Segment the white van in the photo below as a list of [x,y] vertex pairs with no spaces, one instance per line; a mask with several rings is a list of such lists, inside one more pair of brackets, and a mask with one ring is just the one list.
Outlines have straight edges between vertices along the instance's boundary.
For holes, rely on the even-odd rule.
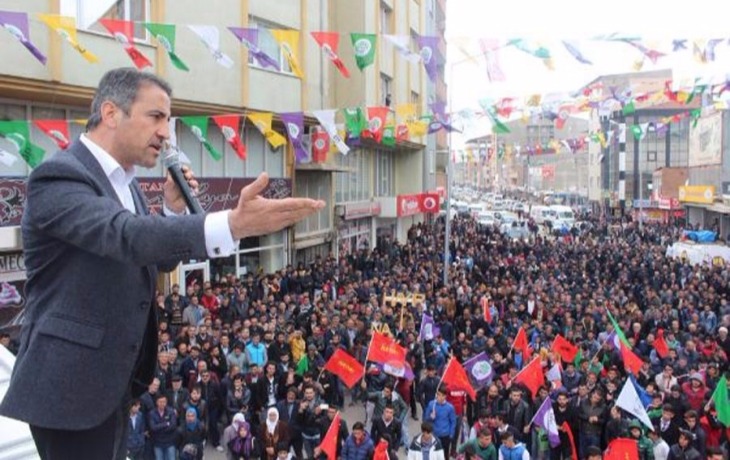
[[555,222],[554,221],[556,218],[556,212],[548,206],[538,205],[533,205],[530,210],[530,217],[538,224],[543,224],[547,221]]
[[563,226],[567,226],[568,228],[572,228],[575,224],[575,216],[572,209],[568,206],[560,205],[553,205],[549,208],[555,211],[556,217],[554,223],[554,228],[559,228]]

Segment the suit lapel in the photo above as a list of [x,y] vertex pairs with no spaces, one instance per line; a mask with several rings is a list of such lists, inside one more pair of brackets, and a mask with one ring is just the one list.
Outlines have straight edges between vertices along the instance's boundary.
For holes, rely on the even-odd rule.
[[108,178],[101,167],[99,163],[93,155],[81,141],[77,138],[68,150],[90,173],[104,193],[104,195],[114,199],[120,206],[124,207]]

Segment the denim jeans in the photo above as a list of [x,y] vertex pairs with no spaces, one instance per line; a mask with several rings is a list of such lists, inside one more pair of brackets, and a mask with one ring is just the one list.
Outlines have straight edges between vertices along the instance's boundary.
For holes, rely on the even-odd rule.
[[155,460],[176,460],[176,450],[174,444],[173,446],[161,447],[155,446],[154,449],[155,456]]

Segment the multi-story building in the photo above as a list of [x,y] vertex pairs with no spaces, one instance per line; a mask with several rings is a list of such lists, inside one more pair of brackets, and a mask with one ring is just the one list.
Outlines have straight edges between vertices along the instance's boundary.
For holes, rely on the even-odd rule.
[[[135,21],[133,44],[153,65],[148,70],[168,80],[173,87],[172,116],[273,113],[275,131],[285,135],[280,113],[304,112],[306,131],[317,122],[310,114],[315,110],[417,103],[420,113],[427,109],[430,85],[423,64],[403,60],[393,46],[382,40],[382,33],[411,36],[411,50],[418,53],[417,36],[443,32],[444,0],[299,0],[226,2],[220,9],[195,0],[7,0],[1,9],[29,14],[31,39],[48,57],[44,66],[10,34],[0,29],[0,120],[86,119],[96,84],[108,69],[133,65],[122,46],[98,23],[99,17]],[[181,265],[180,279],[213,279],[226,274],[269,272],[339,250],[343,246],[374,246],[378,234],[403,239],[408,226],[424,217],[420,212],[400,212],[395,205],[410,196],[435,188],[434,149],[426,151],[427,137],[413,138],[390,147],[365,141],[346,156],[333,152],[323,164],[296,163],[291,145],[274,149],[252,123],[246,120],[240,134],[247,148],[247,159],[241,160],[227,143],[220,129],[210,120],[206,139],[223,157],[216,161],[187,126],[178,121],[175,130],[177,142],[201,180],[203,206],[210,211],[232,205],[240,187],[266,170],[273,181],[268,193],[277,196],[307,196],[327,201],[328,208],[294,227],[271,235],[241,241],[239,251],[230,258],[207,261],[187,261]],[[22,257],[19,227],[29,166],[19,159],[11,166],[0,166],[0,205],[0,246],[8,257]],[[97,64],[89,63],[61,37],[37,18],[44,13],[75,16],[79,43],[99,57]],[[360,72],[356,67],[349,32],[379,33],[376,63]],[[351,79],[343,78],[309,34],[314,31],[332,31],[341,33],[339,54],[351,71]],[[176,24],[175,52],[190,68],[185,72],[173,66],[163,45],[142,26],[143,22]],[[215,25],[220,35],[220,48],[234,63],[229,69],[218,65],[213,55],[187,25]],[[231,26],[258,29],[258,48],[272,57],[280,70],[262,66],[227,28]],[[272,30],[299,30],[298,61],[304,78],[297,78]],[[159,185],[165,176],[162,165],[150,170],[138,170],[144,190],[153,202],[159,197]],[[58,147],[31,122],[30,140],[51,154]],[[83,131],[83,123],[70,123],[70,135],[73,139]],[[438,67],[441,83],[433,83],[434,93],[443,92],[443,66]],[[22,268],[5,275],[3,279],[23,278]],[[0,137],[0,148],[14,152],[12,144]]]

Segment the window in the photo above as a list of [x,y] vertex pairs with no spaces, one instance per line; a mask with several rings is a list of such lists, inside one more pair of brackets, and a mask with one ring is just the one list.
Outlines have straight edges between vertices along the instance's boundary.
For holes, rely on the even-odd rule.
[[391,91],[392,85],[392,78],[385,74],[381,72],[380,77],[381,94],[382,100],[384,105],[389,107],[393,101],[391,99],[392,95]]
[[[319,172],[302,171],[298,171],[295,186],[294,195],[300,197],[307,197],[322,200],[328,204],[324,207],[330,210],[331,184],[330,175]],[[296,226],[296,233],[303,234],[326,231],[330,230],[332,225],[330,212],[319,212],[311,215],[306,219],[299,222]]]
[[381,5],[380,9],[381,11],[380,24],[381,29],[380,32],[382,34],[392,34],[392,9],[388,5],[381,1]]
[[375,179],[376,177],[375,192],[375,196],[395,196],[395,191],[394,176],[395,162],[394,157],[392,152],[382,151],[377,151],[375,156],[376,160],[376,164]]
[[148,39],[147,31],[141,23],[148,21],[150,16],[150,0],[61,0],[60,10],[62,15],[76,17],[76,27],[83,30],[89,30],[107,34],[108,32],[98,21],[103,18],[108,19],[117,19],[137,22],[134,26],[134,38],[145,41]]
[[337,158],[339,165],[352,169],[352,172],[336,173],[336,185],[335,202],[340,203],[363,201],[369,200],[372,196],[372,189],[370,175],[370,160],[372,152],[360,149],[347,155],[338,155]]
[[[274,38],[270,31],[278,29],[284,29],[284,27],[256,18],[249,18],[249,27],[258,29],[258,48],[267,55],[277,61],[281,70],[281,73],[292,74],[291,68],[279,44]],[[253,53],[249,53],[248,63],[252,66],[258,68],[263,68],[253,56]],[[264,67],[268,70],[275,71],[270,67]]]
[[656,162],[657,160],[657,154],[656,150],[649,150],[651,151],[647,151],[647,161],[650,162]]

